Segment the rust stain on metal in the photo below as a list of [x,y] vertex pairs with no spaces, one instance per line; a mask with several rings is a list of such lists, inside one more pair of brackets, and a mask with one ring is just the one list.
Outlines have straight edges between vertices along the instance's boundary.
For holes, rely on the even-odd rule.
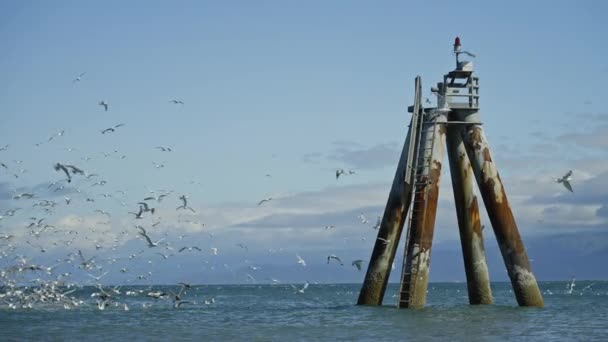
[[435,168],[430,169],[430,175],[429,179],[430,181],[428,193],[428,198],[426,198],[427,204],[426,209],[424,212],[424,224],[422,228],[420,244],[422,248],[430,249],[432,244],[432,240],[434,232],[434,227],[435,223],[439,192],[439,181],[441,173],[441,162],[433,161]]
[[441,171],[445,143],[446,123],[438,122],[434,127],[435,132],[434,137],[435,141],[431,143],[427,142],[427,147],[433,146],[431,153],[427,156],[431,161],[429,165],[425,166],[423,173],[419,176],[412,214],[412,219],[406,264],[406,274],[402,280],[406,294],[401,293],[408,298],[400,298],[399,305],[403,307],[414,308],[421,308],[425,306],[433,235],[437,209]]
[[390,275],[392,263],[393,262],[401,235],[405,217],[411,201],[411,197],[406,196],[410,189],[408,184],[404,182],[406,157],[410,142],[411,132],[410,128],[404,143],[401,155],[389,194],[382,220],[378,233],[378,237],[395,242],[389,244],[385,244],[381,241],[376,239],[366,274],[359,296],[357,304],[362,305],[381,305],[382,303]]
[[475,196],[472,201],[470,206],[467,207],[468,215],[470,217],[471,225],[473,233],[474,233],[481,237],[482,236],[480,215],[478,203],[477,201],[477,197]]
[[543,306],[543,300],[537,283],[532,273],[526,251],[522,241],[502,183],[496,167],[493,163],[489,147],[484,137],[482,128],[478,126],[473,126],[465,133],[464,142],[476,175],[477,182],[498,242],[519,306]]
[[[362,305],[381,305],[382,303],[391,269],[391,265],[397,249],[398,243],[385,244],[381,241],[376,239],[368,271],[366,278],[360,293],[358,304]],[[405,220],[405,204],[401,199],[402,196],[390,196],[384,213],[382,222],[379,231],[378,237],[391,241],[399,241],[401,236],[403,224]]]
[[448,130],[447,149],[454,196],[465,269],[467,280],[467,287],[470,304],[489,304],[493,302],[482,234],[478,200],[474,190],[475,182],[475,176],[464,146],[461,133],[462,128],[451,126]]

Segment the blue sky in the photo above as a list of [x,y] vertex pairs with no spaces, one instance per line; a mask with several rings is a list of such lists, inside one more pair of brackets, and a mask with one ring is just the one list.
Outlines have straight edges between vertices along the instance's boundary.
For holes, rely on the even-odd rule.
[[[259,282],[272,278],[288,281],[360,282],[364,274],[349,266],[352,259],[369,259],[376,232],[370,228],[384,207],[409,120],[406,108],[412,102],[414,76],[422,76],[424,93],[455,65],[451,50],[454,37],[460,35],[464,48],[477,54],[474,64],[481,82],[481,107],[484,126],[525,242],[530,242],[533,269],[540,279],[567,278],[578,271],[586,278],[608,278],[604,270],[577,268],[592,259],[576,242],[593,241],[594,258],[608,257],[608,186],[604,180],[607,173],[608,117],[603,98],[608,67],[607,54],[608,28],[603,21],[608,5],[598,1],[554,1],[485,3],[480,1],[409,3],[394,1],[279,1],[202,1],[4,2],[0,2],[0,41],[4,42],[0,62],[0,146],[9,145],[0,157],[10,170],[0,169],[0,215],[14,207],[24,208],[15,216],[0,219],[0,232],[16,235],[3,262],[9,266],[13,255],[26,255],[38,262],[81,251],[119,260],[102,266],[109,271],[105,281],[124,282],[150,270],[150,282],[171,282],[186,278],[195,283],[246,282],[245,273],[253,274]],[[449,174],[444,171],[430,280],[465,280],[461,262],[451,256],[459,246]],[[79,229],[78,237],[66,247],[64,233],[45,232],[37,239],[28,233],[29,216],[44,217],[35,200],[12,200],[13,191],[35,191],[38,198],[58,201],[57,207],[45,220],[62,230]],[[143,223],[154,236],[164,236],[176,249],[194,242],[206,250],[162,260],[138,238],[133,223]],[[79,178],[57,193],[47,185],[64,177],[51,168],[55,162],[72,163],[101,176],[91,180]],[[157,216],[137,222],[126,212],[134,210],[150,189],[169,189],[175,191],[157,205]],[[506,279],[491,233],[485,237],[494,280]],[[573,168],[573,195],[551,180]],[[554,260],[557,251],[551,241],[560,241],[560,253],[581,253],[557,266],[540,260]],[[183,193],[198,213],[189,215],[174,211]],[[328,254],[341,254],[347,263],[342,269],[324,263]],[[111,212],[110,223],[100,226],[95,208]],[[354,169],[356,174],[335,180],[335,168]],[[122,123],[126,124],[110,134],[100,134],[101,130]],[[298,268],[296,252],[308,261],[305,269]],[[356,217],[363,212],[371,222],[363,226]],[[44,255],[25,242],[45,246]],[[107,113],[97,103],[103,99],[110,103]],[[274,200],[258,207],[258,200],[271,196]],[[160,152],[155,146],[170,146],[173,152]],[[143,250],[137,261],[125,257]],[[211,246],[220,249],[217,257],[209,254]],[[87,72],[79,83],[71,81],[82,72]],[[90,186],[101,179],[108,181],[105,186]],[[184,106],[170,103],[171,98],[184,101]],[[127,263],[133,271],[118,273]],[[183,220],[204,222],[203,228]],[[328,232],[322,227],[334,224],[337,228]],[[65,195],[74,199],[68,206],[64,201]],[[242,241],[249,250],[235,246]],[[156,169],[153,162],[166,165]]]

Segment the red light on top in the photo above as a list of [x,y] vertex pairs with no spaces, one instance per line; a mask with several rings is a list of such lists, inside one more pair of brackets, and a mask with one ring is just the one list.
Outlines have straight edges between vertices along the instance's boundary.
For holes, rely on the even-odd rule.
[[454,47],[459,47],[461,46],[460,39],[461,38],[457,37],[455,38]]

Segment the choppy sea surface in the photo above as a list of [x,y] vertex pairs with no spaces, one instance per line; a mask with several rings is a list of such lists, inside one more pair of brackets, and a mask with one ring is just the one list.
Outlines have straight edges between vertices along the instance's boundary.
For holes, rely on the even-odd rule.
[[5,341],[182,341],[186,340],[207,341],[325,341],[348,340],[393,341],[552,341],[608,341],[608,282],[578,281],[572,291],[568,291],[568,282],[540,282],[545,301],[545,308],[521,308],[517,306],[509,283],[492,283],[495,305],[483,306],[469,306],[465,283],[430,283],[426,308],[419,310],[395,309],[397,284],[388,285],[383,307],[355,306],[361,284],[312,284],[301,294],[288,284],[258,285],[193,286],[181,294],[181,299],[188,302],[175,309],[171,298],[156,299],[146,296],[150,292],[178,293],[180,286],[128,286],[117,288],[103,287],[111,295],[105,310],[99,310],[95,294],[100,290],[94,287],[80,288],[67,295],[79,304],[66,309],[61,302],[50,303],[37,301],[29,307],[13,303],[10,307],[6,296],[0,300],[0,340]]

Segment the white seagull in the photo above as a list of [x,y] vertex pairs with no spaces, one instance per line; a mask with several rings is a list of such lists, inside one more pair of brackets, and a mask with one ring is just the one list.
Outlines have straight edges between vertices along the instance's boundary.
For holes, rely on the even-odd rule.
[[384,245],[387,245],[392,241],[379,237],[376,239],[382,241]]
[[81,81],[82,77],[87,73],[85,72],[82,73],[72,81],[74,82],[72,83],[77,82]]
[[180,253],[184,251],[184,250],[193,251],[191,250],[195,249],[199,251],[201,251],[201,249],[200,248],[196,246],[191,246],[193,247],[182,247],[179,251]]
[[561,183],[571,192],[573,192],[572,186],[571,186],[570,182],[572,178],[571,177],[573,173],[572,169],[571,171],[570,169],[563,177],[555,179],[555,182],[560,183]]
[[298,257],[298,264],[303,265],[301,266],[306,266],[306,263],[304,259],[302,258],[297,254],[296,255],[297,259]]
[[148,244],[149,249],[150,248],[154,247],[158,247],[158,243],[165,239],[163,238],[155,242],[153,242],[147,234],[144,228],[138,225],[137,228],[141,230],[138,234],[145,238]]
[[568,294],[572,294],[573,291],[575,286],[575,277],[572,277],[570,284],[567,284],[567,292]]
[[291,287],[295,290],[295,293],[304,293],[304,291],[308,288],[309,284],[310,283],[306,282],[301,289],[298,289],[295,285],[291,284],[290,283]]

